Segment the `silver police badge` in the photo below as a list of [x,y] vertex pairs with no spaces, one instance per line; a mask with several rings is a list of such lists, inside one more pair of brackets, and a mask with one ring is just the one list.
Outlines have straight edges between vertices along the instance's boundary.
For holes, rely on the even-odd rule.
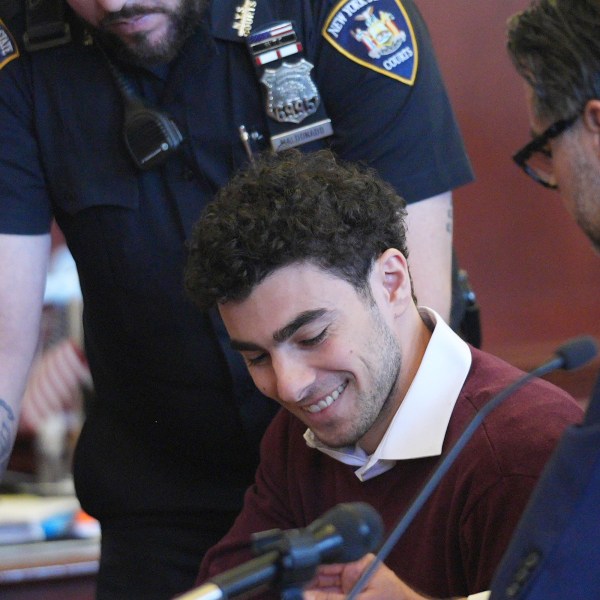
[[299,123],[316,112],[320,102],[319,91],[309,75],[314,66],[303,58],[302,60],[292,63],[283,62],[277,69],[265,69],[261,81],[268,89],[266,111],[269,116],[278,122]]

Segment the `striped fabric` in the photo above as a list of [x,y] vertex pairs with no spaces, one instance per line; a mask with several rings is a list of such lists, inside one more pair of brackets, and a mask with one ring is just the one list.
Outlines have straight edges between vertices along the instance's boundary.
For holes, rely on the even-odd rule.
[[32,368],[23,399],[20,426],[22,430],[38,431],[45,421],[54,414],[62,412],[67,413],[81,410],[81,391],[83,387],[92,387],[92,379],[84,353],[77,343],[71,339],[65,338],[45,350],[37,359]]

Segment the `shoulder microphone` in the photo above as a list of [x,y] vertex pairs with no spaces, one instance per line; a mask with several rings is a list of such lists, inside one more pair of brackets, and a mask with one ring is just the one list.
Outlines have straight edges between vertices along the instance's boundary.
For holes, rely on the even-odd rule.
[[253,547],[260,556],[214,577],[201,586],[178,597],[177,600],[225,600],[258,591],[273,583],[283,588],[296,586],[306,583],[312,579],[319,564],[356,561],[367,553],[375,551],[383,537],[383,522],[376,510],[366,502],[340,503],[306,528],[283,531],[277,529],[255,534]]
[[129,154],[136,166],[141,170],[149,170],[160,166],[175,152],[179,149],[184,138],[175,121],[167,114],[147,105],[135,92],[132,86],[107,54],[102,45],[97,44],[111,73],[124,102],[123,138]]
[[382,545],[373,561],[364,571],[348,595],[347,600],[354,600],[397,543],[445,474],[454,462],[483,420],[502,402],[534,378],[543,376],[557,369],[572,370],[579,368],[596,356],[598,350],[597,341],[591,336],[580,336],[563,343],[554,353],[553,358],[539,366],[532,371],[523,375],[495,396],[477,413],[434,472],[412,504],[398,522],[387,539]]

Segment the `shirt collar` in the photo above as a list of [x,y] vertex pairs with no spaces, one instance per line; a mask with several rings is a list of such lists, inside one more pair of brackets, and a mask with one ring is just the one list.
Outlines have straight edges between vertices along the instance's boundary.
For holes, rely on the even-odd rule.
[[398,460],[413,459],[440,455],[446,431],[453,409],[470,369],[472,357],[469,347],[443,320],[435,311],[421,306],[420,312],[425,313],[434,324],[433,332],[418,370],[401,404],[375,452],[369,457],[359,446],[336,449],[330,448],[317,440],[310,429],[305,432],[304,437],[308,446],[316,449],[346,464],[359,466],[355,474],[363,482],[392,468]]

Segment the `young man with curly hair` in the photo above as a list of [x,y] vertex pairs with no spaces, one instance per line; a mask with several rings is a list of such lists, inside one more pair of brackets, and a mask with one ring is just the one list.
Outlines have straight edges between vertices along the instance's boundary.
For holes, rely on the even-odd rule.
[[[404,512],[437,465],[483,404],[521,375],[520,371],[462,341],[435,311],[415,303],[407,259],[404,201],[371,170],[337,160],[328,150],[305,156],[293,151],[263,158],[233,179],[207,208],[193,232],[185,286],[201,309],[217,305],[234,348],[241,353],[257,388],[287,409],[279,413],[263,438],[260,464],[254,484],[247,492],[243,510],[227,536],[209,552],[201,567],[200,582],[249,559],[248,540],[253,531],[305,527],[339,502],[366,501],[379,510],[388,531]],[[581,410],[566,393],[539,379],[523,388],[488,417],[386,561],[387,597],[404,598],[405,582],[422,592],[442,597],[470,594],[487,590],[494,570],[540,472],[564,427],[580,418]],[[313,597],[332,592],[313,583]]]

